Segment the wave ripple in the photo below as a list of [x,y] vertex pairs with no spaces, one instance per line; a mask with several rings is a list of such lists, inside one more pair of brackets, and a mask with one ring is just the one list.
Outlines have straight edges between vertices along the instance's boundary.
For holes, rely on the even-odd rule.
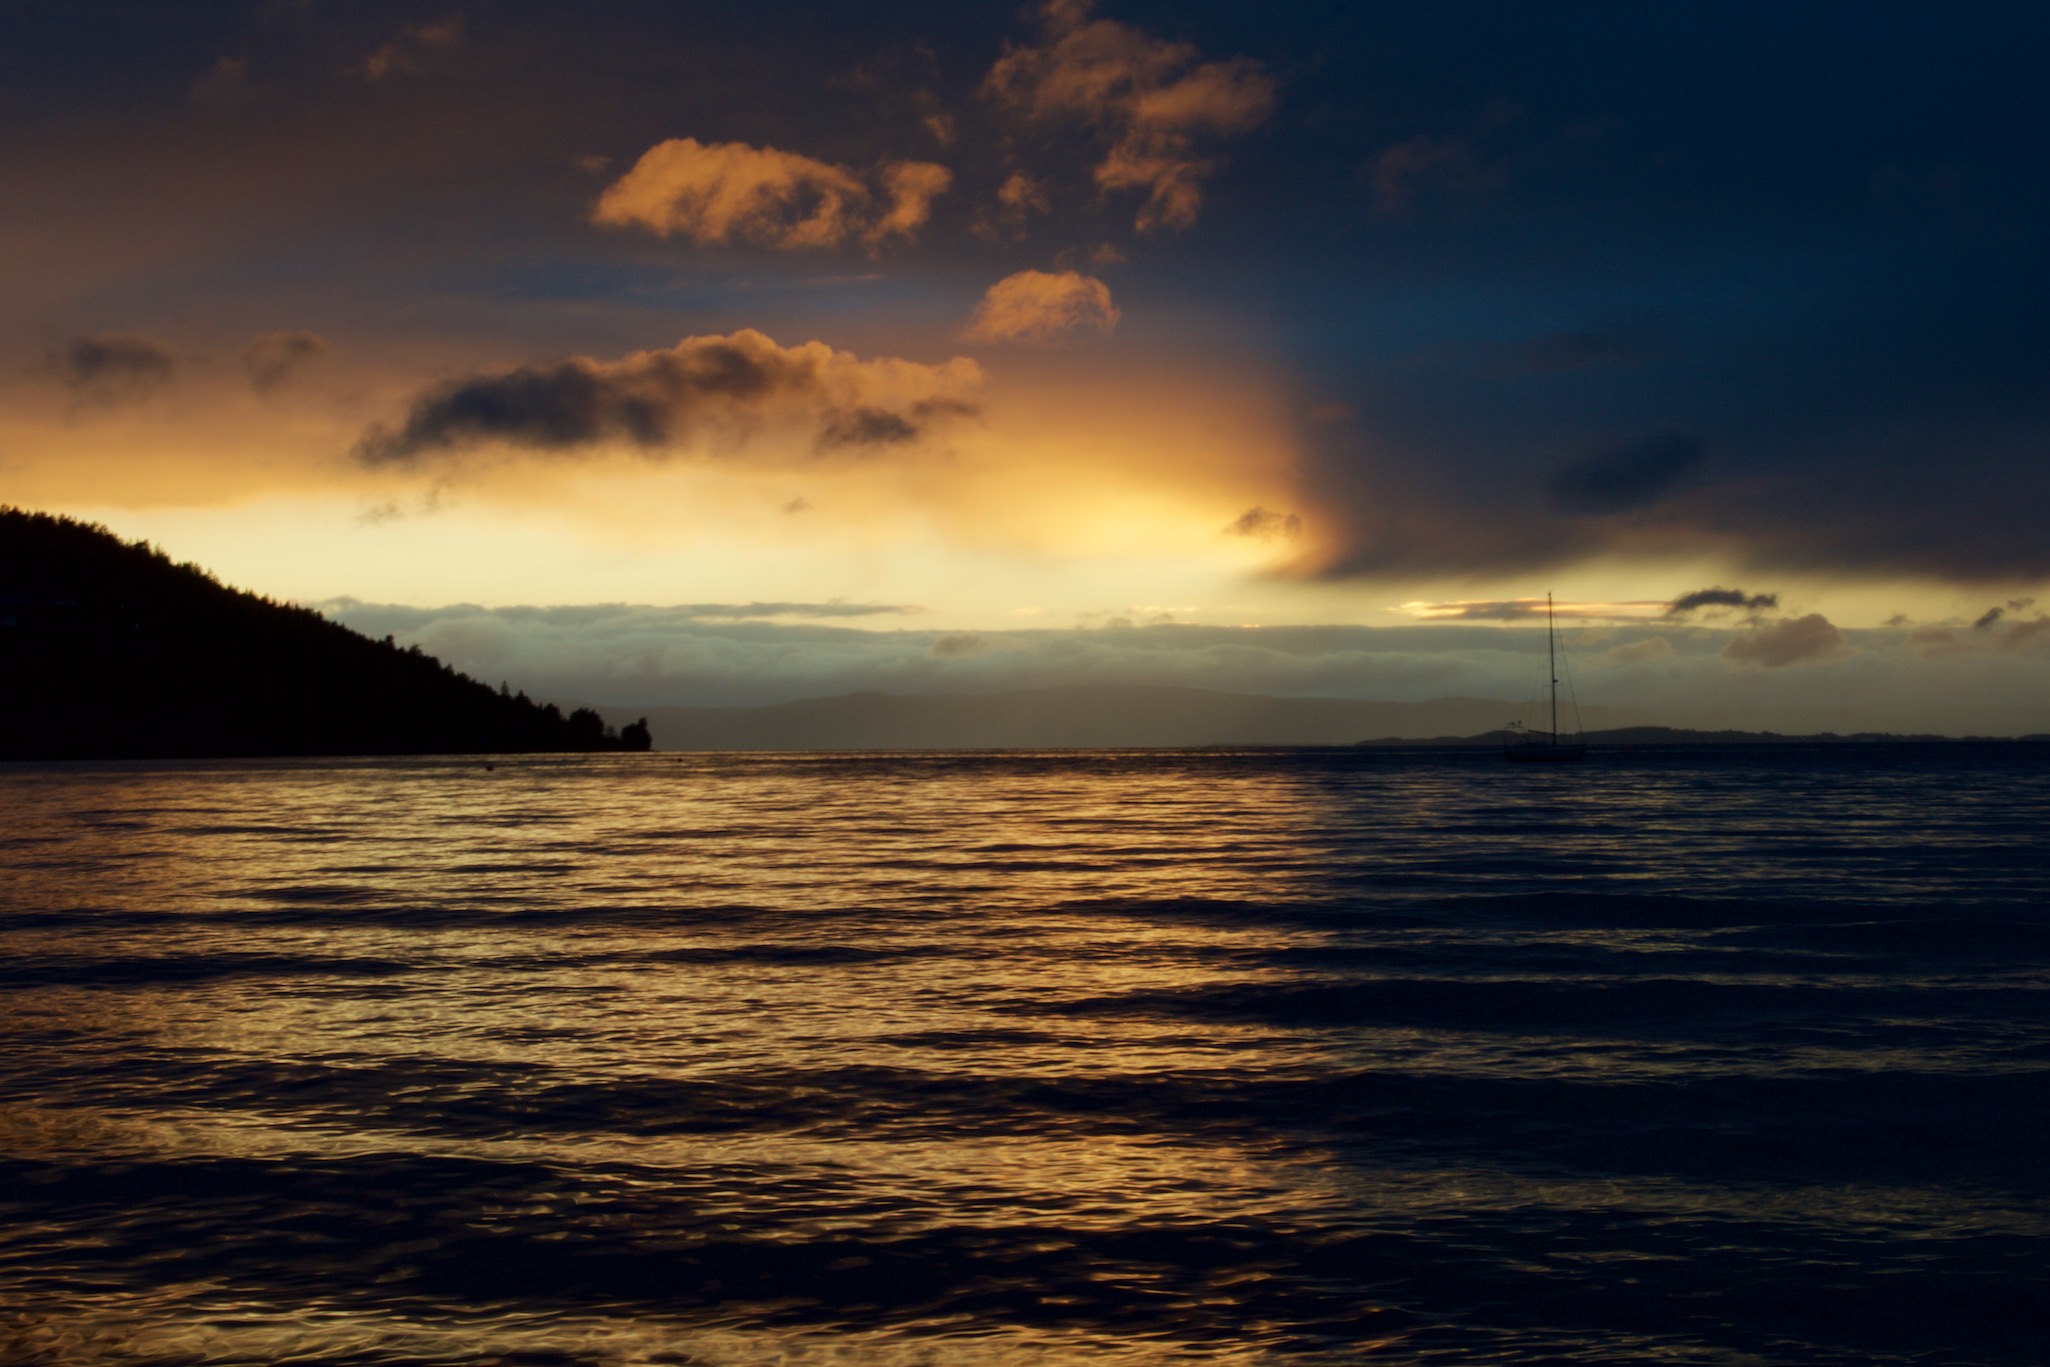
[[1467,753],[1333,752],[691,756],[0,767],[0,1143],[0,1360],[48,1363],[1274,1362],[2039,1363],[2050,1111],[2050,756],[2030,746],[1637,752],[1530,774]]

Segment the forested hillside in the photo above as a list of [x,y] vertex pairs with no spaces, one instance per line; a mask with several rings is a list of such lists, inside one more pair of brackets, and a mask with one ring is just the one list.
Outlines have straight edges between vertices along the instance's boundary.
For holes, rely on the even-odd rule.
[[367,638],[313,612],[224,586],[197,565],[177,564],[147,544],[124,542],[101,527],[50,515],[0,507],[0,758],[25,759],[410,754],[648,749],[644,722],[612,731],[595,712],[580,708],[565,717],[557,707],[464,676],[418,650]]

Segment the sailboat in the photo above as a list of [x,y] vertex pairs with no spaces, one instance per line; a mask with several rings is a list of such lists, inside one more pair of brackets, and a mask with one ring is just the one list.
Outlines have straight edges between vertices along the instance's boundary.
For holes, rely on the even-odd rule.
[[1510,723],[1504,741],[1503,757],[1509,761],[1530,763],[1579,761],[1585,759],[1587,748],[1584,739],[1562,741],[1559,731],[1558,710],[1559,679],[1552,594],[1547,592],[1547,626],[1548,672],[1550,679],[1550,730],[1545,732],[1532,730],[1519,721]]

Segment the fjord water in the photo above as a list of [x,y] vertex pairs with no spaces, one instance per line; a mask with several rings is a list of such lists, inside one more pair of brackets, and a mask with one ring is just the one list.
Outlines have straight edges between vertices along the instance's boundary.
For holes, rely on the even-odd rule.
[[6,767],[0,776],[0,1360],[44,1362],[1307,1362],[2040,1363],[2050,1209],[2050,758],[2044,747],[1955,745],[1635,751],[1532,772],[1482,752],[1338,752],[683,756]]

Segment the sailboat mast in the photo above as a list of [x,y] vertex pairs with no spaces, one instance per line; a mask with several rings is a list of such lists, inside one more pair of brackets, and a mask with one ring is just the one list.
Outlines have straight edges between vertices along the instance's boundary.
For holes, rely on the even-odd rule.
[[1548,660],[1548,672],[1550,676],[1551,734],[1554,745],[1558,743],[1557,689],[1558,683],[1553,622],[1553,602],[1552,593],[1548,591],[1547,598]]

